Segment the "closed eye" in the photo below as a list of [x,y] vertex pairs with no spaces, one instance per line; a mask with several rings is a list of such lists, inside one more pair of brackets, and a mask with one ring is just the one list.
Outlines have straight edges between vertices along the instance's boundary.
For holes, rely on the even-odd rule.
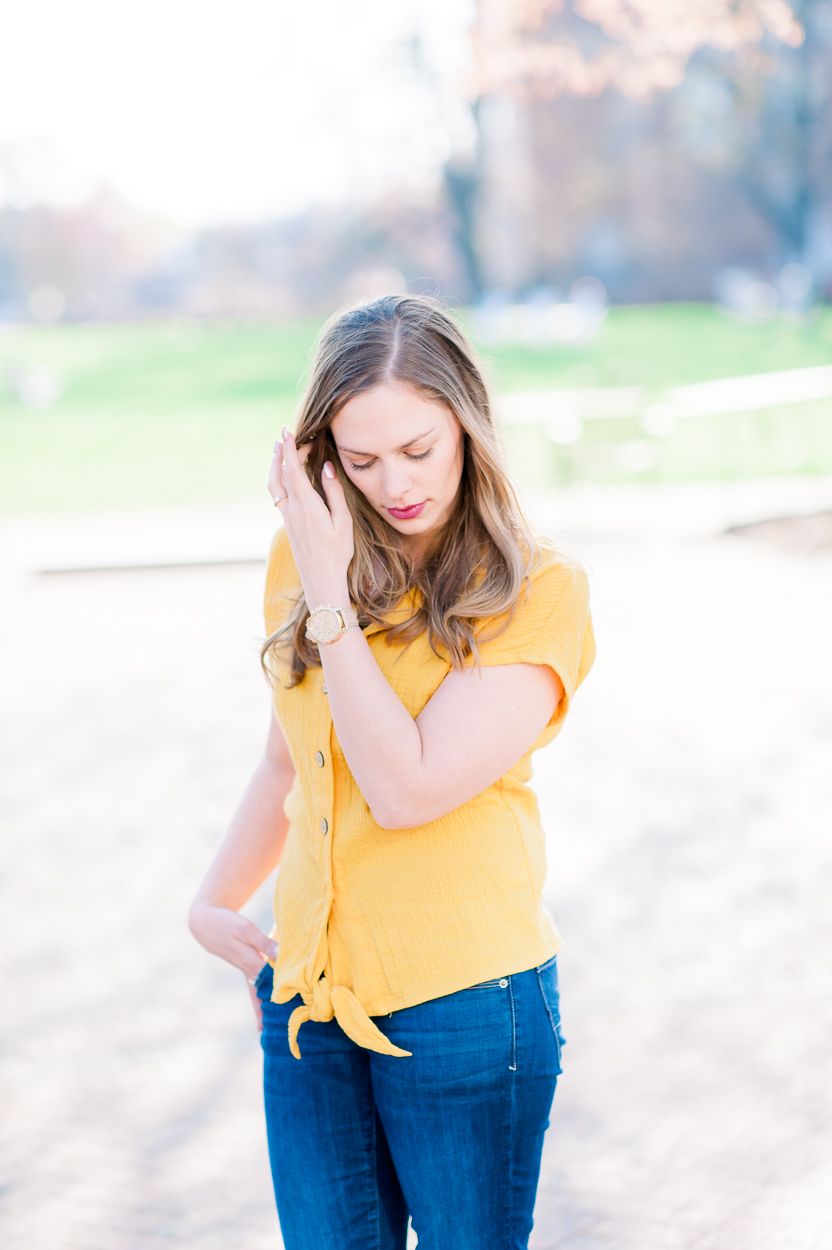
[[[417,454],[405,453],[406,457],[412,461],[424,461],[431,455],[434,449],[431,447],[424,452]],[[349,462],[350,468],[354,471],[362,471],[370,468],[376,460],[374,458],[362,464],[358,464],[352,461]]]

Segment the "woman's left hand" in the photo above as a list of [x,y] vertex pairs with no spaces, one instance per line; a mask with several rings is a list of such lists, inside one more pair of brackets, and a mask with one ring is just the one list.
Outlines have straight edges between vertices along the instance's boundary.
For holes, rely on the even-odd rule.
[[354,552],[353,523],[343,489],[330,462],[325,465],[322,480],[326,504],[313,487],[303,467],[311,447],[297,448],[292,435],[284,427],[282,443],[277,441],[269,476],[269,491],[278,502],[309,608],[328,602],[341,606],[347,601],[347,571]]

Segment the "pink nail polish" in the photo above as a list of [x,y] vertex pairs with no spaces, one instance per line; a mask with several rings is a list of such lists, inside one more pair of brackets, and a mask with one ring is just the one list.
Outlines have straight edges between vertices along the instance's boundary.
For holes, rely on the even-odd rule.
[[330,462],[326,462],[324,465],[323,471],[326,476],[330,478],[335,478],[335,473],[334,468]]
[[284,425],[282,432],[284,441],[288,441],[290,435],[288,429]]
[[279,440],[275,440],[274,448],[274,452],[277,453],[281,445]]

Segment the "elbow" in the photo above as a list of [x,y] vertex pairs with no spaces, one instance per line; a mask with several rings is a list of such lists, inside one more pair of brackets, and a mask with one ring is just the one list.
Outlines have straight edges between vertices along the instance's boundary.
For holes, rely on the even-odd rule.
[[424,805],[415,800],[410,801],[405,798],[391,796],[370,805],[371,814],[377,825],[382,829],[392,831],[415,828],[427,823],[436,818],[435,814],[429,813],[424,809]]
[[375,804],[370,807],[371,814],[375,822],[381,829],[390,831],[408,827],[406,823],[401,823],[401,814],[397,811],[393,805],[383,805]]
[[187,916],[187,925],[190,933],[201,945],[200,906],[198,896],[192,902],[189,908]]

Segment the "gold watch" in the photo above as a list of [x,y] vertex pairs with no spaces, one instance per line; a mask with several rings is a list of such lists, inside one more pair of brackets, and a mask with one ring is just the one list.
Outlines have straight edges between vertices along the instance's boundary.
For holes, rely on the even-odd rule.
[[334,642],[351,627],[359,625],[358,616],[352,607],[337,607],[330,605],[321,605],[310,612],[306,625],[306,637],[317,644],[330,644]]

